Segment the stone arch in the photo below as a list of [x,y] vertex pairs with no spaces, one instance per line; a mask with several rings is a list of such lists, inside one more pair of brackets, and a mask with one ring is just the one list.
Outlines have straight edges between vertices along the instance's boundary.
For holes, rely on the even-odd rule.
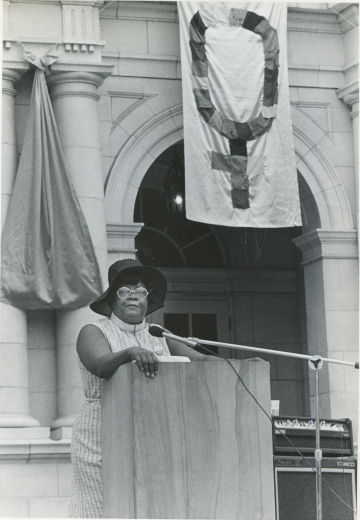
[[[105,195],[106,219],[109,224],[115,222],[126,224],[132,223],[135,200],[142,180],[151,164],[163,151],[183,138],[183,128],[182,105],[179,104],[162,112],[147,122],[131,135],[118,154],[108,177],[105,188]],[[313,197],[313,201],[308,201],[308,207],[315,202],[322,229],[353,229],[353,222],[350,207],[344,188],[329,158],[329,149],[334,148],[326,133],[301,111],[295,109],[292,115],[295,147],[297,159],[297,167],[307,186],[305,193],[306,200]],[[318,222],[313,221],[313,228],[318,227]],[[305,202],[303,211],[307,212]]]
[[[295,110],[292,115],[293,130],[297,168],[304,182],[300,177],[299,184],[305,187],[302,203],[303,212],[315,213],[314,202],[316,206],[321,228],[329,230],[336,229],[353,229],[353,219],[349,202],[344,188],[329,157],[336,154],[335,148],[328,136],[312,119],[299,110]],[[318,222],[316,227],[314,218],[313,229],[320,226]],[[306,223],[304,232],[307,227],[311,228],[311,224]]]
[[108,177],[105,188],[106,219],[108,223],[118,222],[123,224],[132,223],[135,201],[142,180],[150,166],[163,151],[183,138],[183,128],[182,105],[180,104],[162,112],[147,122],[132,135],[121,149],[115,160]]

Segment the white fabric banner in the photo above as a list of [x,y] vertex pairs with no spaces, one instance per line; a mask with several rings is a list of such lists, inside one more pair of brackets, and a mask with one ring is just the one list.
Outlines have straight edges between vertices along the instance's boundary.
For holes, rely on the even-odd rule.
[[286,34],[287,30],[287,3],[272,3],[194,2],[178,1],[180,29],[184,117],[186,217],[191,220],[218,225],[261,228],[301,226],[301,218],[289,99]]

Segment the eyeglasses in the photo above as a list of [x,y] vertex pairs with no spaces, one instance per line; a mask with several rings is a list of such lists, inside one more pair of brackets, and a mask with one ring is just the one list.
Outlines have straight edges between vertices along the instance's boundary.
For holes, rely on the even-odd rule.
[[148,292],[145,288],[141,287],[138,288],[134,290],[132,290],[126,287],[122,287],[117,290],[117,294],[120,299],[126,299],[130,297],[131,293],[135,293],[134,294],[139,300],[143,300],[148,296]]

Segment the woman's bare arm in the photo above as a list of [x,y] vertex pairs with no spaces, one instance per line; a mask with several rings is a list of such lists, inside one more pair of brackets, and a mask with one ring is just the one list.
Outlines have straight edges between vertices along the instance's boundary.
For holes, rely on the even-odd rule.
[[77,342],[77,350],[80,360],[89,371],[95,375],[102,378],[109,378],[119,367],[132,361],[136,361],[138,368],[142,371],[149,377],[154,377],[158,371],[158,361],[156,357],[152,352],[137,346],[131,347],[118,352],[113,353],[106,338],[98,327],[94,325],[86,325],[80,332]]

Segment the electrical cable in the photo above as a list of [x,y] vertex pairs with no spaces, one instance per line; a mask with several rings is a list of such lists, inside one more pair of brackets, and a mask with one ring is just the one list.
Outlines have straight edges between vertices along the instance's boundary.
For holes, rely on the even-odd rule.
[[[306,463],[315,474],[318,474],[316,470],[310,463],[307,459],[294,445],[291,441],[279,428],[274,425],[272,419],[266,411],[261,405],[256,398],[247,387],[234,367],[229,360],[219,355],[214,353],[202,345],[200,340],[199,343],[202,349],[206,350],[213,355],[219,358],[227,361],[235,373],[238,378],[245,389],[263,412],[277,431],[279,431],[292,447],[300,456]],[[349,509],[356,514],[356,511],[340,497],[324,478],[321,473],[320,475],[321,479],[328,487],[333,494]]]
[[343,432],[341,431],[340,430],[341,449],[342,470],[343,479],[343,483],[344,491],[346,496],[346,500],[349,507],[351,507],[349,497],[347,491],[345,473],[344,459],[343,450]]
[[[343,436],[343,432],[344,431],[340,430],[340,441],[341,457],[342,465],[343,485],[344,491],[346,496],[346,500],[349,507],[351,509],[349,497],[347,491],[346,484],[344,460],[344,455]],[[333,443],[336,438],[336,433],[334,436],[327,445],[327,448],[330,448],[332,443]],[[357,413],[355,412],[352,417]]]

